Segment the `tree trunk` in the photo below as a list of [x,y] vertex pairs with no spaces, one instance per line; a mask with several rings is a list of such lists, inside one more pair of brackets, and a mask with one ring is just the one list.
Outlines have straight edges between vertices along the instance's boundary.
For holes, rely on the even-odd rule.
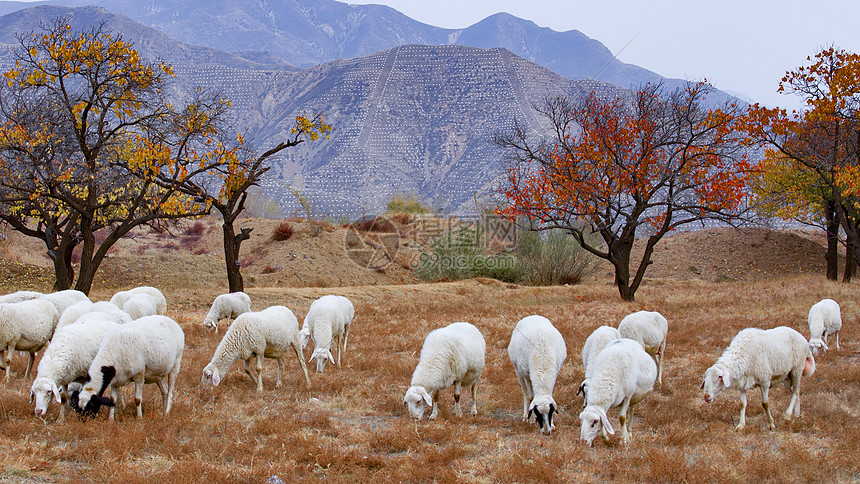
[[857,264],[855,251],[856,253],[857,248],[851,240],[846,241],[845,254],[845,265],[843,275],[843,283],[850,283],[856,272]]
[[626,302],[633,302],[637,288],[630,284],[630,271],[629,267],[630,255],[632,248],[632,243],[619,242],[612,243],[609,250],[609,260],[612,264],[615,270],[615,282],[622,300]]
[[835,202],[832,200],[825,200],[826,235],[827,241],[827,249],[825,254],[826,268],[826,278],[834,281],[838,279],[838,234],[840,225],[836,215]]
[[251,228],[242,228],[239,234],[235,234],[232,220],[225,219],[222,225],[225,260],[228,280],[229,292],[236,292],[244,290],[244,282],[240,271],[239,254],[242,241],[250,239]]

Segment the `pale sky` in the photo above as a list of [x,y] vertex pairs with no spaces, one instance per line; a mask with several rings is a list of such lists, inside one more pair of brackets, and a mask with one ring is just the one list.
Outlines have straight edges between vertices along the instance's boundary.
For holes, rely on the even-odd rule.
[[665,77],[698,80],[706,78],[718,88],[743,94],[768,106],[799,107],[799,98],[776,93],[778,84],[785,72],[806,64],[806,58],[831,43],[845,50],[860,53],[860,1],[856,0],[578,0],[350,0],[343,3],[387,5],[421,22],[445,28],[464,28],[498,12],[505,12],[557,31],[578,30],[606,45],[621,61],[649,69]]

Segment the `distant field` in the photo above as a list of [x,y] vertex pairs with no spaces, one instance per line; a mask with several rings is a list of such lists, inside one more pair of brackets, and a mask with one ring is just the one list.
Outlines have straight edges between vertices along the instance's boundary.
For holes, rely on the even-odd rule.
[[[482,280],[454,283],[317,289],[250,288],[254,309],[285,303],[302,319],[312,299],[326,293],[344,294],[354,301],[357,311],[343,368],[329,366],[324,374],[311,373],[312,388],[306,392],[295,357],[287,359],[285,387],[274,389],[276,366],[270,359],[264,363],[264,392],[258,393],[237,364],[214,390],[202,387],[199,379],[221,336],[203,330],[201,323],[214,292],[169,285],[163,288],[172,306],[168,313],[185,328],[187,343],[172,414],[163,416],[157,388],[146,386],[143,419],[135,419],[133,406],[121,409],[118,422],[107,422],[106,414],[85,423],[74,417],[58,424],[54,405],[44,421],[34,417],[28,398],[29,383],[16,376],[9,386],[0,385],[0,480],[35,482],[96,481],[133,482],[263,482],[275,475],[285,482],[301,478],[334,482],[428,482],[693,481],[848,482],[860,479],[860,425],[860,354],[858,350],[858,284],[827,283],[821,276],[794,276],[753,282],[652,281],[639,291],[636,304],[622,304],[613,286],[599,282],[574,287],[528,288]],[[704,403],[699,385],[703,374],[740,328],[788,325],[807,335],[806,316],[810,304],[828,296],[843,304],[842,351],[831,350],[817,359],[817,372],[801,384],[802,417],[789,425],[780,419],[790,397],[781,384],[771,390],[771,406],[778,430],[768,433],[758,391],[750,392],[746,430],[734,432],[739,409],[736,391],[728,391],[711,404]],[[583,400],[574,395],[583,376],[580,355],[583,342],[593,329],[603,324],[616,325],[624,315],[640,309],[659,310],[670,323],[663,384],[636,407],[631,444],[624,446],[614,436],[608,445],[597,439],[593,449],[579,442],[579,414]],[[487,364],[479,389],[478,417],[452,417],[452,391],[442,392],[440,417],[434,422],[411,422],[402,403],[425,334],[453,321],[470,321],[480,328],[487,342]],[[556,433],[542,436],[534,423],[520,423],[521,392],[505,350],[517,319],[537,313],[551,318],[566,339],[569,354],[553,395],[561,407]],[[16,354],[12,370],[21,375],[26,359]],[[108,291],[94,294],[99,300],[110,296]],[[467,391],[462,403],[471,405]]]

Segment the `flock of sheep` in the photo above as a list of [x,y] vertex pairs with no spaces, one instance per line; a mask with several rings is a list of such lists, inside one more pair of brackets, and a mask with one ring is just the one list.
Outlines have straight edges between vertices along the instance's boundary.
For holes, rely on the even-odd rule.
[[[109,301],[93,302],[80,291],[69,290],[46,294],[24,290],[0,297],[0,347],[3,351],[2,367],[9,382],[12,355],[16,350],[29,353],[24,378],[29,378],[36,353],[46,346],[30,394],[36,416],[44,416],[52,399],[60,404],[60,419],[64,419],[66,406],[94,417],[102,406],[109,406],[111,420],[123,385],[134,383],[137,417],[142,416],[142,385],[155,382],[162,394],[164,413],[169,413],[185,342],[181,327],[166,315],[166,297],[155,287],[144,286],[116,293]],[[216,386],[238,359],[260,392],[263,388],[262,359],[271,357],[278,362],[277,386],[281,386],[286,356],[295,352],[307,386],[311,385],[302,351],[312,341],[317,372],[323,372],[328,361],[339,366],[356,310],[345,296],[325,295],[312,303],[300,329],[294,312],[281,305],[252,313],[250,296],[240,292],[217,296],[202,324],[217,331],[220,320],[233,320],[203,371],[202,383]],[[617,327],[600,326],[585,341],[581,355],[586,377],[579,387],[585,406],[580,415],[581,439],[591,445],[599,433],[607,440],[615,431],[607,412],[617,406],[622,440],[630,440],[633,406],[642,401],[662,378],[669,322],[658,312],[640,311],[624,317]],[[814,354],[827,349],[827,337],[834,335],[839,349],[838,333],[842,325],[839,304],[826,298],[809,310],[810,340],[788,326],[765,330],[750,328],[740,331],[716,363],[706,370],[702,386],[706,403],[728,388],[739,390],[741,405],[738,429],[745,427],[746,391],[759,386],[769,429],[776,428],[769,409],[768,390],[773,383],[783,382],[793,393],[784,417],[787,421],[800,415],[800,379],[815,372]],[[420,420],[430,407],[430,419],[437,418],[439,391],[454,387],[454,413],[460,415],[461,388],[469,387],[472,399],[471,414],[477,415],[477,386],[485,365],[486,343],[480,331],[470,323],[458,322],[428,333],[403,402],[412,417]],[[523,422],[533,417],[543,433],[548,434],[555,428],[553,417],[559,410],[552,393],[567,352],[563,336],[546,317],[535,315],[521,319],[514,328],[507,350],[523,392]],[[333,343],[337,350],[337,360],[332,353]]]

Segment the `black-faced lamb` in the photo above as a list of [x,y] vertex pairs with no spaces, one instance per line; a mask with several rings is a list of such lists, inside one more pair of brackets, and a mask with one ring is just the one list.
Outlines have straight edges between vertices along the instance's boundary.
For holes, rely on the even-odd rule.
[[540,431],[548,435],[555,429],[553,414],[558,412],[558,407],[552,395],[558,374],[567,355],[565,343],[561,334],[548,319],[542,316],[534,315],[521,319],[514,328],[508,348],[508,354],[522,389],[523,399],[523,421],[527,421],[533,412]]
[[808,314],[808,324],[810,333],[809,342],[814,355],[817,355],[819,349],[827,349],[827,340],[830,335],[835,335],[836,341],[836,348],[839,349],[839,332],[842,326],[841,310],[837,302],[831,299],[823,299],[811,307]]
[[87,376],[90,365],[95,357],[102,341],[107,333],[118,325],[107,313],[88,313],[80,317],[77,322],[58,328],[39,363],[36,377],[31,387],[31,400],[35,401],[34,413],[38,416],[45,416],[52,398],[60,405],[60,421],[65,418],[65,403],[69,394],[68,385],[75,381],[83,383]]
[[24,377],[28,378],[34,361],[36,352],[40,350],[50,341],[59,318],[59,314],[54,304],[41,298],[14,303],[0,304],[0,348],[3,352],[3,358],[6,383],[10,380],[12,356],[15,350],[28,352],[28,362]]
[[591,446],[596,436],[601,433],[604,440],[608,440],[608,434],[615,434],[607,414],[609,409],[618,406],[620,427],[623,442],[627,443],[632,435],[633,406],[642,401],[652,390],[657,377],[657,365],[638,342],[628,339],[618,339],[610,343],[598,355],[594,361],[591,376],[585,382],[588,389],[586,396],[586,406],[579,416],[581,423],[581,439]]
[[783,382],[793,394],[785,413],[785,421],[800,416],[800,387],[801,377],[812,375],[815,370],[815,361],[807,341],[799,332],[784,326],[766,330],[748,327],[737,334],[715,364],[706,370],[701,387],[704,391],[704,400],[709,403],[727,388],[733,388],[739,391],[741,406],[740,418],[736,430],[745,428],[745,414],[747,403],[746,391],[759,386],[762,396],[762,405],[767,416],[769,431],[776,428],[769,408],[768,391],[773,383]]
[[454,415],[461,415],[460,400],[462,386],[471,387],[472,402],[471,415],[477,415],[477,385],[485,365],[486,343],[479,330],[472,324],[465,322],[457,322],[430,332],[426,338],[422,347],[418,364],[412,376],[411,385],[404,398],[404,403],[413,419],[421,420],[427,406],[433,408],[429,420],[435,419],[438,413],[438,398],[440,390],[454,386]]
[[323,372],[328,361],[335,363],[331,350],[332,343],[337,339],[336,345],[338,354],[336,363],[339,368],[341,364],[341,353],[346,350],[348,336],[351,323],[354,316],[354,307],[350,300],[343,296],[331,295],[325,295],[313,302],[309,309],[300,332],[300,343],[303,350],[309,339],[313,342],[314,348],[310,361],[316,360],[316,372]]
[[[173,393],[180,368],[184,345],[184,333],[179,325],[169,317],[157,315],[144,317],[116,327],[105,336],[88,370],[88,379],[78,397],[79,411],[94,417],[103,405],[111,406],[110,416],[113,420],[120,388],[128,382],[135,383],[135,403],[138,417],[142,417],[143,386],[147,383],[155,383],[161,391],[164,413],[168,414],[172,405]],[[102,396],[107,387],[111,387],[111,397]]]
[[[262,370],[263,357],[276,359],[278,366],[277,387],[281,386],[285,357],[292,348],[298,359],[308,388],[311,386],[307,370],[301,351],[298,335],[298,322],[293,312],[284,306],[272,306],[262,311],[245,313],[237,317],[228,329],[218,346],[210,362],[203,370],[202,383],[218,386],[222,378],[236,360],[243,360],[245,371],[256,385],[258,391],[263,391]],[[252,358],[256,358],[256,373],[251,371],[250,364]]]
[[231,319],[235,319],[240,315],[250,311],[251,301],[250,297],[244,292],[234,292],[220,295],[215,298],[209,311],[203,321],[203,326],[218,331],[218,323],[223,319],[227,319],[227,324],[230,324]]
[[648,354],[652,355],[657,365],[658,371],[657,382],[662,385],[662,371],[668,328],[668,322],[660,313],[651,311],[640,311],[626,316],[619,324],[618,330],[623,337],[639,342]]

